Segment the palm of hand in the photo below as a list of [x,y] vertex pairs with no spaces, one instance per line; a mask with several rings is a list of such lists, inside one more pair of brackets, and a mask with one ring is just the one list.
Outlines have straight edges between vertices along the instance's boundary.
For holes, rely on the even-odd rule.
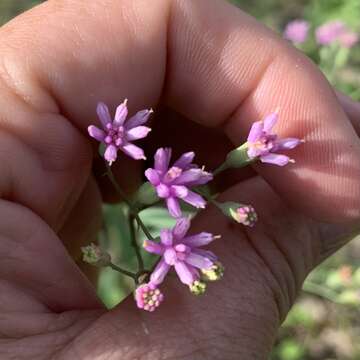
[[[193,231],[204,230],[222,234],[222,238],[215,246],[215,251],[226,265],[227,276],[219,283],[212,285],[203,299],[194,298],[173,278],[168,280],[166,301],[156,315],[139,312],[130,299],[111,312],[106,312],[99,303],[86,281],[78,274],[74,277],[74,265],[63,259],[64,250],[57,237],[44,222],[23,208],[12,208],[14,222],[11,232],[13,234],[21,216],[21,229],[17,229],[16,237],[21,240],[16,252],[12,248],[7,266],[14,269],[7,280],[2,283],[2,310],[4,315],[1,330],[4,339],[12,339],[0,346],[0,355],[10,354],[17,359],[59,359],[96,357],[114,359],[154,358],[159,352],[168,359],[180,356],[200,359],[227,354],[227,358],[235,358],[243,346],[259,354],[269,352],[276,328],[287,312],[306,274],[320,258],[319,237],[320,226],[289,209],[264,181],[253,174],[232,173],[231,179],[242,177],[241,181],[232,186],[221,195],[222,199],[254,203],[261,215],[260,221],[254,230],[248,230],[227,220],[215,209],[210,207],[196,219]],[[98,222],[100,199],[94,186],[86,187],[77,204],[67,218],[59,235],[76,255],[82,241],[87,241],[89,234],[94,234]],[[202,146],[207,157],[217,164],[225,155],[228,145],[223,136],[199,127],[166,112],[166,118],[154,120],[160,124],[165,120],[172,119],[172,128],[178,136],[187,132],[187,145],[191,148]],[[25,260],[38,251],[44,255],[28,273],[28,264]],[[220,148],[214,149],[198,142],[199,138],[211,138],[216,143],[222,140]],[[18,275],[27,273],[29,283],[24,287],[17,285]],[[250,346],[249,337],[263,340],[253,350]],[[40,288],[42,295],[47,297],[47,304],[33,292]],[[146,146],[151,148],[159,143],[155,129],[154,140]],[[172,142],[174,148],[181,151],[183,144]],[[3,254],[11,240],[3,241]],[[161,125],[163,138],[170,139],[170,132],[167,137]],[[230,182],[224,177],[222,182]],[[88,226],[79,226],[82,222]],[[308,264],[305,259],[312,259]]]
[[[307,272],[324,256],[340,245],[335,241],[342,229],[317,223],[289,208],[282,199],[312,217],[328,221],[356,219],[358,215],[360,166],[357,160],[360,150],[358,138],[325,82],[307,61],[244,14],[221,2],[214,1],[208,9],[208,1],[186,2],[156,0],[151,8],[138,1],[138,6],[105,0],[92,3],[80,1],[75,5],[76,11],[65,1],[50,2],[1,30],[2,45],[1,116],[5,130],[1,135],[1,157],[4,172],[0,184],[2,194],[0,228],[0,287],[1,330],[0,357],[6,359],[83,359],[223,358],[264,358],[270,347],[277,327],[289,308]],[[224,198],[254,204],[260,215],[260,222],[252,232],[230,224],[213,209],[209,209],[195,221],[194,228],[222,234],[223,239],[215,245],[215,250],[226,266],[228,275],[219,283],[212,286],[205,297],[199,300],[169,279],[167,300],[155,316],[138,312],[130,300],[107,313],[98,301],[92,288],[69,257],[60,239],[72,250],[96,233],[99,223],[99,190],[90,174],[91,153],[84,129],[94,117],[95,102],[102,99],[114,106],[119,100],[119,84],[127,84],[120,95],[131,98],[134,109],[157,103],[161,96],[166,105],[205,125],[222,127],[233,142],[239,143],[246,133],[250,121],[261,117],[278,106],[283,106],[285,122],[278,131],[307,137],[308,144],[293,155],[299,162],[290,169],[255,168],[282,197],[277,196],[260,177],[252,176],[233,185],[223,194]],[[228,145],[214,146],[219,140],[215,137],[212,143],[206,141],[200,146],[222,155]],[[186,35],[177,29],[191,31],[191,41],[182,41]],[[35,48],[39,51],[24,64],[23,60]],[[23,37],[31,27],[32,41],[24,41]],[[192,130],[186,133],[187,145],[185,150],[191,149],[192,143],[188,137]],[[138,164],[133,164],[134,180],[139,174]],[[293,66],[294,61],[303,70],[299,75]],[[60,29],[55,26],[59,17],[64,21]],[[273,57],[273,48],[284,56]],[[166,140],[166,131],[162,128],[161,137]],[[130,35],[119,39],[118,32]],[[210,152],[205,152],[206,159],[212,158]],[[288,91],[296,83],[296,92]],[[121,14],[122,21],[112,14]],[[172,129],[167,134],[178,134]],[[271,89],[280,89],[275,95]]]

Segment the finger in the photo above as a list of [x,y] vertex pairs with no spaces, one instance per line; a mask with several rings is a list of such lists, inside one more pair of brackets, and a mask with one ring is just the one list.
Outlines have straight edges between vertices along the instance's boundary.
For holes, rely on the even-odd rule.
[[101,199],[98,187],[93,177],[90,177],[87,184],[82,193],[77,203],[72,209],[66,222],[59,232],[59,236],[67,250],[78,266],[87,276],[91,280],[94,285],[96,285],[97,277],[99,268],[86,264],[82,259],[81,247],[88,245],[92,242],[96,243],[98,239],[98,233],[102,225],[101,216]]
[[356,101],[355,101],[348,96],[338,91],[336,93],[339,100],[346,114],[350,120],[354,128],[358,135],[359,137],[360,135],[360,103]]
[[169,51],[168,100],[176,109],[205,124],[222,125],[230,138],[238,145],[245,141],[250,125],[280,107],[280,122],[276,130],[282,136],[305,138],[306,144],[293,151],[291,155],[298,162],[284,169],[263,165],[256,166],[256,170],[291,204],[316,218],[328,221],[340,221],[359,218],[360,212],[359,196],[360,192],[360,142],[346,118],[326,80],[308,59],[251,18],[222,1],[200,1],[193,2],[179,1],[171,16]]
[[[80,309],[101,308],[101,304],[97,298],[94,290],[67,254],[64,247],[49,226],[28,209],[1,199],[0,204],[0,262],[1,286],[4,290],[7,286],[11,291],[2,292],[1,306],[8,308],[12,300],[13,311],[21,312],[24,308],[35,311],[46,311],[46,309],[57,312],[74,309]],[[18,297],[11,297],[14,292],[20,293]],[[39,304],[44,304],[41,308]]]
[[[264,165],[255,167],[277,191],[295,206],[315,217],[330,221],[348,220],[359,217],[360,173],[360,143],[324,78],[306,58],[253,19],[223,1],[153,1],[151,8],[144,0],[115,2],[105,0],[98,2],[79,1],[75,4],[66,0],[47,3],[21,19],[5,27],[6,39],[3,43],[8,74],[21,73],[28,79],[34,73],[37,81],[31,85],[15,84],[17,92],[38,108],[55,112],[60,110],[80,128],[84,129],[92,121],[96,101],[104,99],[114,107],[120,98],[129,97],[131,110],[156,103],[162,94],[168,104],[180,112],[205,125],[223,125],[227,133],[236,145],[244,141],[251,123],[279,107],[281,120],[277,130],[282,137],[288,135],[305,138],[308,143],[292,153],[298,164],[282,169]],[[49,100],[49,89],[57,101]],[[36,49],[36,56],[25,57]],[[21,61],[27,57],[26,69]],[[25,36],[31,32],[31,41]],[[62,19],[61,26],[56,24]]]

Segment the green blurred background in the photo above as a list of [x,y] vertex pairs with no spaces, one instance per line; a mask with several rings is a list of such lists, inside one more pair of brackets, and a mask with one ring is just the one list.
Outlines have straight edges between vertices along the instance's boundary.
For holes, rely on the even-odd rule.
[[[357,237],[313,272],[306,281],[303,292],[281,328],[272,356],[272,360],[295,360],[299,359],[318,360],[342,359],[347,360],[360,360],[360,238]],[[315,27],[329,20],[340,19],[355,31],[360,32],[360,0],[233,0],[232,2],[276,31],[280,33],[287,23],[294,18],[304,18],[312,24],[312,34]],[[118,206],[103,206],[107,225],[107,234],[100,239],[106,247],[111,248],[112,256],[119,263],[126,262],[129,267],[136,263],[131,247],[119,247],[119,239],[124,243],[129,243],[129,231],[124,207]],[[332,83],[338,88],[350,95],[355,99],[360,100],[360,47],[358,43],[351,51],[344,67],[338,68]],[[107,269],[102,272],[99,282],[99,294],[109,307],[120,301],[131,289],[131,284],[125,280],[117,273]],[[41,2],[32,0],[0,0],[0,24],[4,23],[21,12]],[[154,208],[142,213],[142,217],[151,230],[155,233],[159,230],[159,226],[169,226],[171,221],[167,218],[165,210]],[[319,62],[319,52],[312,41],[303,49],[315,62]],[[147,261],[152,261],[148,256]]]

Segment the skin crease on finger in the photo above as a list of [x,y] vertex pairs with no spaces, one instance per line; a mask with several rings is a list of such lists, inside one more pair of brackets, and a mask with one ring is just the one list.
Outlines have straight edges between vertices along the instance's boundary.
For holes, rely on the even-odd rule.
[[[151,6],[146,0],[58,1],[49,2],[14,20],[0,30],[0,82],[1,159],[4,172],[0,184],[1,196],[20,205],[2,201],[2,218],[20,216],[22,227],[1,223],[2,244],[8,244],[1,252],[12,268],[0,268],[4,287],[12,288],[10,295],[21,294],[25,300],[16,310],[26,308],[33,322],[46,312],[50,321],[60,325],[54,332],[46,326],[16,336],[9,329],[0,343],[0,358],[30,358],[30,348],[34,359],[50,359],[52,354],[41,354],[41,347],[53,348],[53,359],[240,359],[264,359],[270,350],[280,319],[286,314],[306,274],[318,261],[324,246],[314,221],[297,214],[297,209],[319,220],[344,222],[358,218],[360,191],[359,141],[328,85],[312,64],[253,19],[220,0],[171,1],[153,0]],[[169,107],[204,126],[223,127],[235,145],[244,140],[251,122],[280,106],[281,123],[278,129],[280,135],[304,136],[308,143],[293,153],[298,163],[282,170],[261,166],[255,168],[286,201],[296,209],[291,211],[264,183],[251,191],[241,184],[225,195],[237,201],[243,191],[255,198],[269,195],[268,212],[278,210],[282,216],[265,217],[259,224],[274,224],[270,236],[259,230],[249,234],[230,226],[210,209],[206,216],[198,219],[195,226],[205,230],[208,223],[217,223],[215,232],[224,233],[224,241],[218,247],[230,274],[203,299],[194,299],[183,289],[169,281],[167,304],[154,316],[135,312],[132,300],[101,317],[91,310],[100,306],[52,230],[61,231],[71,243],[66,226],[69,214],[76,218],[76,205],[87,187],[91,164],[91,149],[84,135],[86,127],[94,121],[94,109],[98,100],[106,101],[113,109],[125,96],[129,98],[130,112],[155,105],[161,100]],[[4,330],[17,323],[16,317],[9,317]],[[10,245],[16,240],[21,256]],[[36,229],[36,237],[23,236]],[[89,194],[96,201],[98,191]],[[72,318],[70,310],[78,310]]]

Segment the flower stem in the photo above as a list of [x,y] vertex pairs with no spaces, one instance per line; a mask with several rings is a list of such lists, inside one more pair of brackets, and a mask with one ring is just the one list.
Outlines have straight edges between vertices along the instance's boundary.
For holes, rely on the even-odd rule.
[[117,182],[111,169],[108,163],[106,162],[107,175],[109,178],[115,189],[123,200],[129,206],[130,212],[133,216],[137,223],[149,240],[154,240],[154,239],[143,222],[142,221],[138,214],[138,210],[136,208],[130,200],[122,190]]
[[226,162],[223,163],[217,168],[213,171],[213,176],[217,176],[218,174],[222,172],[228,168],[228,164],[227,166]]
[[139,247],[137,243],[136,238],[134,223],[134,216],[133,214],[129,214],[129,222],[131,241],[132,247],[133,247],[135,252],[138,264],[138,268],[139,272],[143,271],[144,269],[144,264]]
[[110,262],[108,266],[112,268],[114,270],[122,274],[132,278],[136,283],[137,281],[137,274],[134,273],[126,270]]

